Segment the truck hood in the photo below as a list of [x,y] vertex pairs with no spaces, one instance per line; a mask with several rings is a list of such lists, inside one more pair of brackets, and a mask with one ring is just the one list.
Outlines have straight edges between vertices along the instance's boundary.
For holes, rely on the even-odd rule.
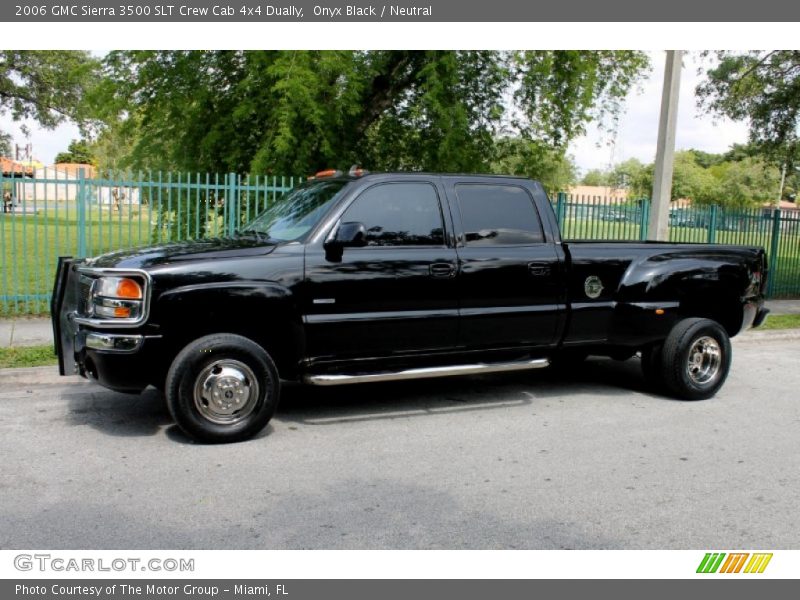
[[243,236],[230,238],[216,238],[204,240],[177,242],[111,252],[87,260],[87,266],[103,268],[113,267],[124,268],[147,268],[189,261],[219,259],[270,254],[275,248],[277,243]]

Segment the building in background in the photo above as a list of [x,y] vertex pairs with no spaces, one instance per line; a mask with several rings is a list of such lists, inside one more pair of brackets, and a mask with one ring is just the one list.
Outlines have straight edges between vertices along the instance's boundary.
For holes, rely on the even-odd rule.
[[[17,182],[16,189],[18,203],[28,207],[33,203],[39,208],[45,203],[58,202],[75,202],[82,193],[90,205],[119,210],[123,208],[140,205],[140,191],[138,187],[115,185],[111,181],[96,180],[97,173],[95,167],[89,164],[67,163],[60,163],[47,167],[42,167],[34,169],[29,180]],[[82,173],[84,184],[80,183]]]

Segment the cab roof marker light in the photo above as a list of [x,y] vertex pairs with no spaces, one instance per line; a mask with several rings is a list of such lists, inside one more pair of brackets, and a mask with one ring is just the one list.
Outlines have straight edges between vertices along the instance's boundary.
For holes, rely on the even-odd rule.
[[338,177],[342,175],[341,171],[333,169],[329,169],[327,170],[323,170],[316,173],[311,179],[324,178],[334,177]]
[[369,173],[370,172],[362,168],[359,165],[355,164],[350,168],[348,175],[355,177],[360,177]]

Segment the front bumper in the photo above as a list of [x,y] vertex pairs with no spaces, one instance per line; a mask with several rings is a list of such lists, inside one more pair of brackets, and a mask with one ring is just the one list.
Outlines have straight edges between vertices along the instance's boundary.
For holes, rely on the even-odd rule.
[[145,336],[141,335],[119,334],[113,334],[97,332],[86,332],[85,341],[86,348],[101,351],[121,353],[132,353],[138,351],[142,346],[144,342]]
[[92,327],[82,324],[78,316],[79,298],[79,288],[75,261],[68,258],[60,258],[51,306],[54,341],[61,375],[81,375],[113,390],[124,392],[140,392],[149,384],[161,382],[166,374],[163,357],[163,344],[161,336],[145,332],[144,328],[121,331],[99,331]]
[[[160,336],[151,336],[124,334],[113,334],[79,330],[74,339],[74,356],[77,373],[110,389],[122,392],[140,392],[148,385],[162,381],[166,374],[159,359],[162,355],[162,342]],[[97,348],[89,344],[96,344],[99,339],[101,343],[122,344],[122,346]],[[134,347],[127,347],[132,342],[136,342]]]

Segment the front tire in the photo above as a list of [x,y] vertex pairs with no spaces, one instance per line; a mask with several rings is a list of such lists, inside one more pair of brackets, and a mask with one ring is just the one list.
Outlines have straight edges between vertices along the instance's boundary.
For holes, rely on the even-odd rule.
[[203,443],[224,443],[241,441],[253,437],[265,427],[275,412],[280,394],[280,382],[274,362],[263,348],[248,338],[232,334],[214,334],[200,338],[189,344],[177,355],[168,372],[165,388],[168,410],[178,425],[190,437]]
[[729,373],[732,355],[730,340],[724,328],[715,321],[699,318],[689,318],[678,322],[673,328],[664,342],[661,359],[661,372],[664,383],[670,392],[677,397],[686,400],[702,400],[714,396],[724,383]]

